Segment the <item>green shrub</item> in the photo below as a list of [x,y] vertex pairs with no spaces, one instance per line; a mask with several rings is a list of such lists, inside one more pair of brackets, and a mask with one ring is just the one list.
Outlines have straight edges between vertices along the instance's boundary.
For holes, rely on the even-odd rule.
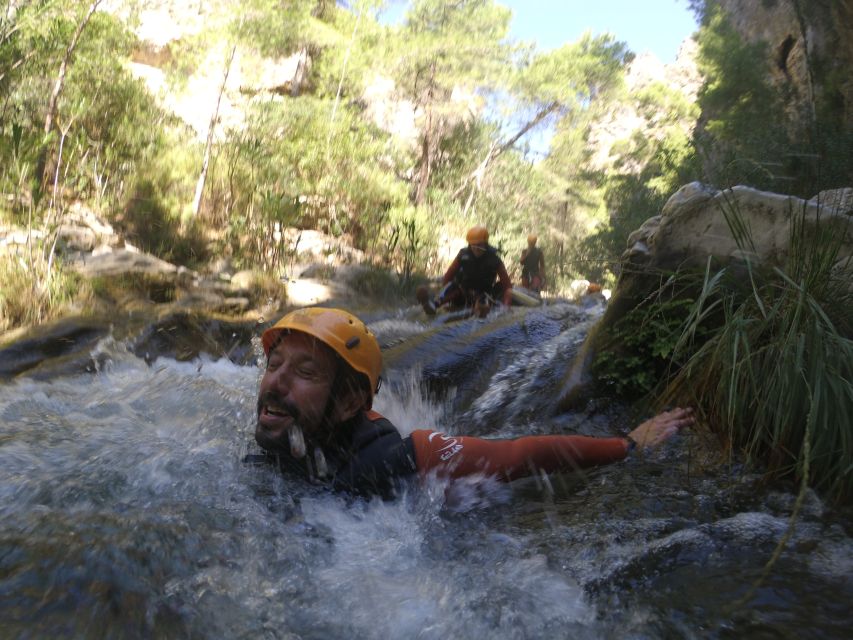
[[249,290],[251,300],[255,303],[262,303],[270,305],[274,303],[279,307],[283,306],[287,299],[287,293],[286,286],[276,274],[268,272],[260,272],[255,272]]
[[693,300],[689,298],[673,298],[671,292],[661,291],[656,298],[640,304],[615,323],[608,337],[604,341],[593,362],[593,373],[598,384],[617,396],[629,399],[636,399],[651,393],[665,376],[670,365],[670,359],[680,336],[680,331],[690,312]]

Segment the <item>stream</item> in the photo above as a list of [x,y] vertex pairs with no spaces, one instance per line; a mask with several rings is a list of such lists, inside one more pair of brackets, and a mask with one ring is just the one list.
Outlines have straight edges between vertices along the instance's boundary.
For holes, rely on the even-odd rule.
[[[422,638],[848,638],[853,620],[853,517],[809,492],[779,560],[755,589],[765,565],[787,531],[796,496],[789,485],[769,485],[737,464],[703,464],[702,440],[695,434],[680,435],[655,454],[579,474],[536,477],[511,484],[426,481],[394,502],[355,500],[241,461],[254,445],[255,397],[262,367],[203,355],[188,361],[138,357],[126,342],[106,334],[91,347],[96,371],[39,378],[20,376],[0,385],[0,638]],[[410,310],[363,314],[386,351],[385,381],[373,407],[407,433],[418,427],[483,437],[562,433],[608,436],[625,433],[632,425],[625,409],[597,398],[576,412],[556,412],[559,385],[601,308],[561,303],[481,320],[430,323]]]

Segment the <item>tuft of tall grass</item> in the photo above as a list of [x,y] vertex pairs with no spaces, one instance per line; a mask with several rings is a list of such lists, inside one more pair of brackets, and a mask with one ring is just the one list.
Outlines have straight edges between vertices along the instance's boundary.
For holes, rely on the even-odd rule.
[[60,260],[56,260],[50,263],[42,258],[37,251],[32,259],[27,255],[7,254],[0,257],[0,333],[20,326],[35,325],[60,316],[78,297],[86,295],[86,288],[81,277],[71,270],[64,268]]
[[[743,451],[750,462],[765,464],[771,473],[807,477],[812,485],[841,500],[853,496],[853,291],[853,263],[840,255],[848,231],[824,223],[819,218],[808,224],[806,210],[790,212],[790,247],[783,266],[757,266],[750,258],[714,271],[709,262],[700,282],[700,292],[675,347],[674,360],[682,364],[669,381],[665,397],[692,400],[710,424],[734,449]],[[736,207],[727,207],[725,213],[732,233],[747,257],[754,248],[747,223]]]

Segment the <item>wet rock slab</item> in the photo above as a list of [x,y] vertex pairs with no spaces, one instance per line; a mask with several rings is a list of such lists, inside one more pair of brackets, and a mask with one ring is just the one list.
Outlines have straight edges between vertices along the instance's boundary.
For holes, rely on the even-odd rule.
[[126,343],[129,351],[150,364],[160,357],[166,357],[181,361],[190,361],[205,355],[213,359],[226,358],[238,365],[256,364],[258,358],[252,339],[259,335],[265,326],[253,321],[237,321],[189,312],[173,312],[159,318],[154,317],[142,318],[127,314],[108,319],[74,317],[32,329],[0,350],[0,381],[7,381],[19,376],[41,379],[96,372],[103,363],[98,348],[99,341],[110,336]]
[[20,339],[0,350],[0,380],[8,380],[25,372],[34,377],[50,376],[51,369],[56,376],[96,370],[97,363],[92,353],[98,341],[109,334],[110,327],[107,321],[96,319],[69,318],[48,326],[37,327]]

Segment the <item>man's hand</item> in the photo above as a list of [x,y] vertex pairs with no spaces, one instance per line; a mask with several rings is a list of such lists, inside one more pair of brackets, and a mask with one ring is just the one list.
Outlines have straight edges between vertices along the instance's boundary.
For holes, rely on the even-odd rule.
[[682,429],[691,425],[695,422],[691,408],[676,408],[672,410],[664,412],[644,422],[629,433],[628,437],[637,443],[637,448],[641,450],[658,446]]

